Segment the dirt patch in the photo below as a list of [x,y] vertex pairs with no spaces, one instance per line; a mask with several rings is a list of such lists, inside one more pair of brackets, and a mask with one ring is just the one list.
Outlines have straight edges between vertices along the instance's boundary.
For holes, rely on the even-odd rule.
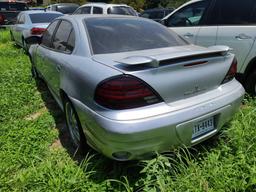
[[52,149],[59,149],[63,147],[59,139],[58,139],[54,141],[50,147]]
[[45,107],[39,110],[35,113],[29,115],[25,117],[25,120],[32,121],[40,117],[43,113],[47,112],[47,108]]

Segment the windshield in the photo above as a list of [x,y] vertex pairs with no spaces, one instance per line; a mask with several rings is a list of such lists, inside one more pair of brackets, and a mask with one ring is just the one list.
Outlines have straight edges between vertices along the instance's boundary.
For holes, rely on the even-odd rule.
[[35,14],[31,14],[29,15],[32,23],[49,23],[56,18],[62,16],[62,14],[54,13],[37,13]]
[[126,15],[138,16],[137,15],[137,14],[131,7],[123,6],[116,6],[108,8],[107,13],[110,14]]
[[89,18],[85,21],[88,32],[92,49],[94,54],[98,54],[115,53],[131,51],[150,49],[169,47],[183,45],[187,44],[185,41],[169,30],[165,27],[153,21],[147,20],[138,19],[120,18]]
[[57,11],[58,11],[64,14],[71,14],[80,6],[76,5],[78,6],[74,5],[71,5],[73,6],[59,6],[57,7]]
[[141,14],[141,17],[152,19],[162,19],[165,15],[164,16],[164,11],[147,11],[149,12],[145,12]]
[[25,3],[14,3],[4,2],[0,2],[0,11],[21,11],[28,10],[28,8]]

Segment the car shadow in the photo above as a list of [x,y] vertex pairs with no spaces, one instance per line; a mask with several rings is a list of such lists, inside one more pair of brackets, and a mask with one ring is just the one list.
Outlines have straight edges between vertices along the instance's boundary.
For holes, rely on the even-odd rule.
[[51,94],[47,86],[44,81],[39,79],[40,80],[36,80],[36,86],[47,109],[54,119],[56,127],[59,133],[59,142],[67,151],[69,155],[73,160],[77,162],[77,164],[83,167],[84,163],[90,159],[89,165],[84,165],[87,167],[85,171],[87,172],[93,171],[94,173],[90,178],[93,182],[98,183],[102,183],[109,179],[116,180],[120,180],[120,178],[125,177],[127,178],[130,184],[136,182],[139,178],[140,172],[142,168],[138,161],[120,162],[110,159],[97,152],[90,148],[88,152],[81,149],[77,149],[72,145],[70,141],[70,137],[66,126],[64,114]]

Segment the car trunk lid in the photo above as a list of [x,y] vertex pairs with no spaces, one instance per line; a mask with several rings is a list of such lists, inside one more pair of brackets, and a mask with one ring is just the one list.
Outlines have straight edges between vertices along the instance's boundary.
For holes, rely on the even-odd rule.
[[120,71],[125,74],[129,74],[138,77],[147,83],[155,90],[156,90],[166,103],[169,103],[195,96],[217,88],[219,87],[226,75],[233,59],[233,55],[228,54],[229,48],[225,46],[216,46],[209,48],[205,48],[193,45],[186,45],[188,46],[183,46],[150,50],[112,54],[94,55],[93,59],[105,65],[107,65]]

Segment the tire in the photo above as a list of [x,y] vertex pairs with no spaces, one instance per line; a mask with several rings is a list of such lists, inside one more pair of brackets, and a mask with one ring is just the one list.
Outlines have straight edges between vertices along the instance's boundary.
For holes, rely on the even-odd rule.
[[245,88],[247,92],[248,93],[252,96],[256,96],[256,70],[254,71],[250,74],[249,75],[247,79],[246,80],[245,84]]
[[11,41],[14,41],[14,38],[12,32],[10,30],[10,35]]
[[40,79],[40,78],[36,69],[34,65],[32,63],[31,69],[31,73],[33,78],[36,79]]
[[24,39],[24,37],[22,37],[22,47],[24,50],[27,55],[29,50],[29,49]]
[[81,124],[76,111],[71,102],[69,99],[65,98],[63,102],[64,106],[64,111],[66,123],[67,128],[71,139],[72,145],[74,147],[77,149],[79,149],[84,152],[88,150],[88,146],[86,143],[86,139],[82,129]]

